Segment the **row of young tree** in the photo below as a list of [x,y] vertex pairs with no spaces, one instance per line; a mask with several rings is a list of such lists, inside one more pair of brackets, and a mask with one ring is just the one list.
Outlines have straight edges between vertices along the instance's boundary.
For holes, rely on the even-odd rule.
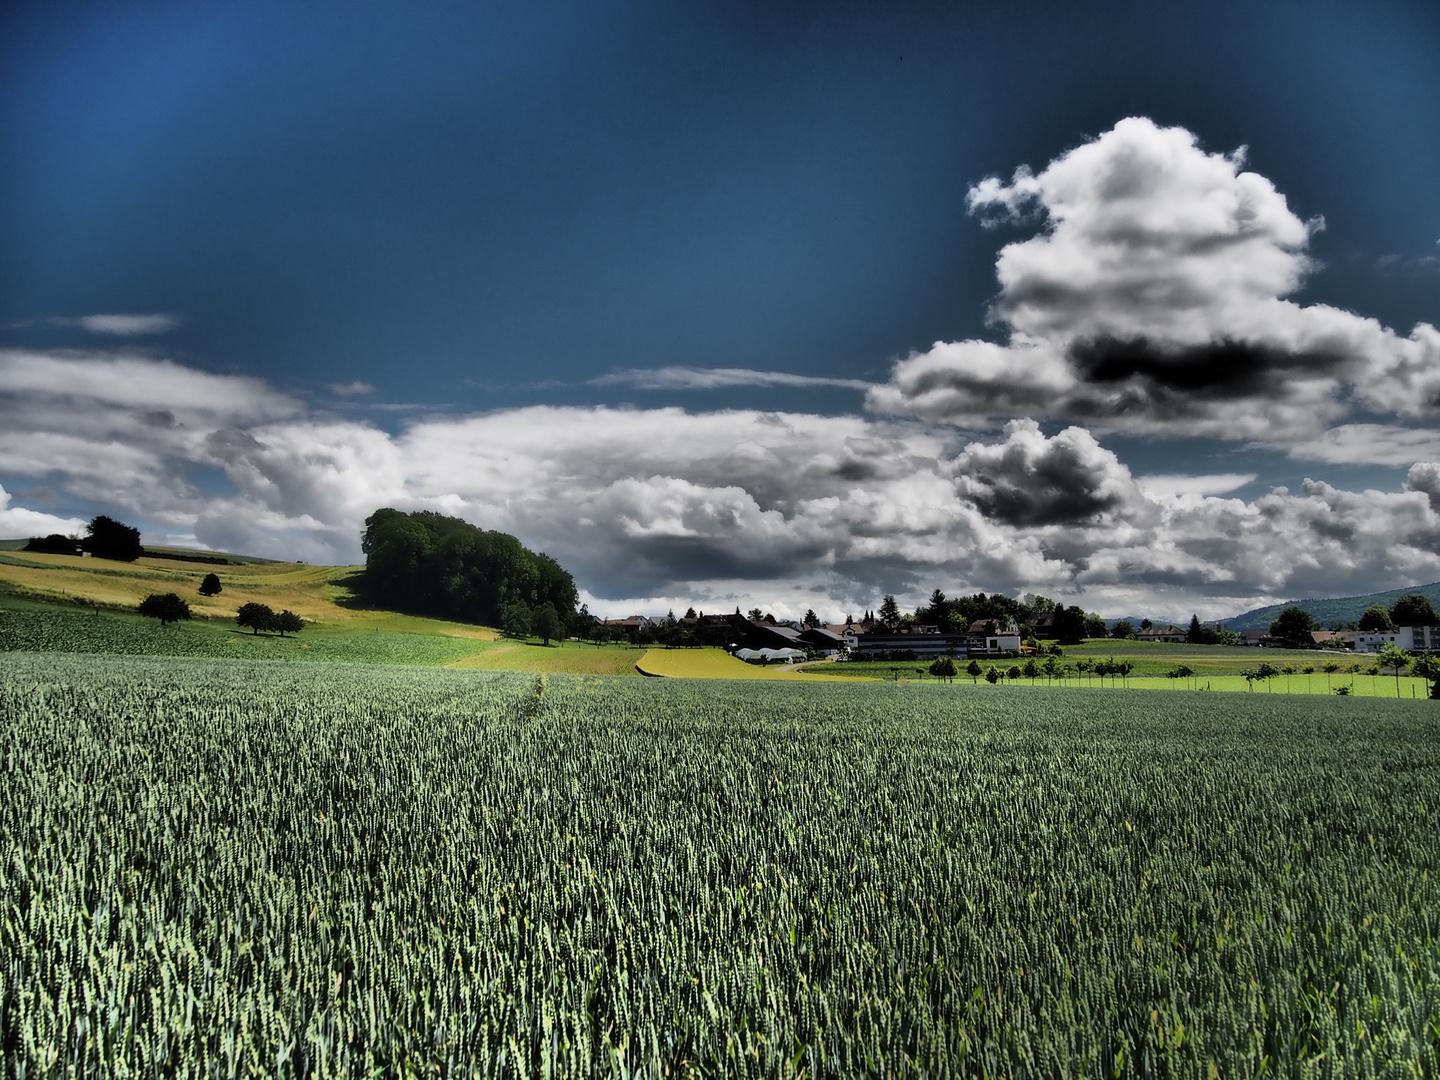
[[367,560],[362,580],[364,592],[371,603],[388,610],[501,627],[508,616],[517,629],[522,607],[532,621],[538,616],[548,625],[549,616],[537,614],[547,609],[554,612],[559,634],[568,633],[577,620],[578,591],[572,576],[548,555],[529,551],[512,535],[479,528],[460,519],[428,511],[408,513],[384,507],[367,518],[361,546]]
[[[1043,677],[1049,683],[1057,679],[1089,677],[1126,679],[1135,667],[1133,661],[1109,659],[1097,660],[1080,660],[1068,665],[1060,662],[1058,655],[1051,654],[1043,663],[1032,657],[1022,665],[1014,664],[1008,667],[993,665],[983,666],[973,658],[963,670],[976,684],[982,676],[992,686],[1004,680],[1016,681],[1027,678],[1032,684]],[[953,658],[942,657],[936,660],[925,670],[938,679],[954,680],[961,672]]]

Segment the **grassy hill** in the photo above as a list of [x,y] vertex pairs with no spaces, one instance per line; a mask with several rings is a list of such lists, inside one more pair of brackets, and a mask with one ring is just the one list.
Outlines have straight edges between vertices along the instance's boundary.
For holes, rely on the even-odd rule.
[[[569,642],[542,645],[504,639],[492,628],[367,608],[357,593],[360,566],[317,566],[232,554],[169,548],[147,548],[147,554],[133,563],[22,551],[25,541],[0,541],[0,649],[263,659],[303,662],[378,663],[461,668],[638,676],[636,665],[644,651],[620,645],[599,646]],[[264,603],[277,611],[289,609],[307,621],[299,636],[256,635],[239,629],[233,621],[239,607],[248,602]],[[147,594],[175,592],[190,604],[193,620],[165,628],[135,612]],[[199,595],[200,581],[211,572],[218,574],[224,591],[210,598]]]
[[1427,585],[1409,587],[1358,596],[1324,599],[1302,599],[1256,609],[1223,621],[1222,625],[1237,631],[1252,629],[1266,629],[1285,607],[1294,606],[1303,608],[1323,624],[1355,621],[1368,608],[1377,603],[1389,608],[1401,595],[1424,594],[1440,609],[1440,582]]

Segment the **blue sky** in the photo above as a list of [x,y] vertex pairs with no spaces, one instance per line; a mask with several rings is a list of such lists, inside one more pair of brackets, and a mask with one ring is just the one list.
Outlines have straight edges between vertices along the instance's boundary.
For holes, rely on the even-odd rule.
[[[573,567],[597,611],[691,603],[838,614],[932,589],[1044,591],[1107,613],[1227,614],[1259,601],[1440,579],[1436,346],[1415,327],[1440,321],[1440,12],[1431,4],[330,4],[17,4],[0,12],[0,393],[9,403],[0,444],[0,532],[19,535],[108,511],[142,524],[148,537],[326,561],[358,558],[358,525],[376,505],[436,508],[521,535]],[[1095,178],[1143,158],[1146,206]],[[1191,236],[1217,197],[1246,205]]]

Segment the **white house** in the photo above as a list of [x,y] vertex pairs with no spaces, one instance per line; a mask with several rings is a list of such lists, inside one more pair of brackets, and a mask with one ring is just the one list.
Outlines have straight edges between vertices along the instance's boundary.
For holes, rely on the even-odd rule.
[[1388,643],[1408,652],[1431,652],[1440,650],[1440,627],[1425,626],[1409,627],[1401,626],[1392,631],[1362,631],[1355,634],[1355,652],[1360,653],[1379,653]]
[[1002,620],[978,620],[972,623],[969,630],[972,651],[997,652],[1009,652],[1018,653],[1021,649],[1021,639],[1018,627],[1013,618]]

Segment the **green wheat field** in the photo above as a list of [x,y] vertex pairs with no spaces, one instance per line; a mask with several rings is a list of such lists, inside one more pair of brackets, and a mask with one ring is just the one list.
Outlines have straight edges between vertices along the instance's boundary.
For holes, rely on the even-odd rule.
[[10,1077],[830,1076],[1435,1076],[1440,1069],[1440,713],[1426,701],[1010,687],[1002,694],[957,694],[940,685],[656,680],[250,660],[47,654],[0,652],[0,751],[7,790],[0,812],[0,1048]]

